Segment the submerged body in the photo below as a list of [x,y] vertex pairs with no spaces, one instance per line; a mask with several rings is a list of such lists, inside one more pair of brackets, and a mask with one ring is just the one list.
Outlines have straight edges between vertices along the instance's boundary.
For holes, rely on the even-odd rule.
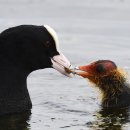
[[71,66],[69,62],[61,52],[59,52],[59,48],[57,44],[57,39],[53,29],[48,26],[42,26],[26,25],[23,25],[11,28],[10,28],[4,31],[0,34],[0,115],[12,113],[16,113],[26,111],[31,109],[32,105],[28,91],[27,86],[27,76],[33,71],[40,69],[56,67],[56,69],[60,71],[66,75],[63,66],[67,67]]
[[90,64],[89,65],[81,66],[77,67],[83,72],[77,72],[77,74],[85,78],[88,78],[91,82],[95,84],[95,86],[99,88],[103,96],[102,97],[102,106],[105,108],[122,108],[130,106],[130,85],[128,84],[126,79],[124,75],[120,72],[115,63],[109,60],[99,60],[101,61],[97,61]]

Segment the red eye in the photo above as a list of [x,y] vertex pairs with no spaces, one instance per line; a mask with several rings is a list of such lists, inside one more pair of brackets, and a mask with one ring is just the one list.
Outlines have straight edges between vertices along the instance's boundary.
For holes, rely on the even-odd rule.
[[51,45],[50,42],[51,41],[46,41],[45,44],[46,47],[49,47]]

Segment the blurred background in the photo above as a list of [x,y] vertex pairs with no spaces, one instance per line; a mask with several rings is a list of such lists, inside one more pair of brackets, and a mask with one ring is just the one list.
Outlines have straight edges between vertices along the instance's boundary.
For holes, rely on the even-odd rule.
[[[93,61],[101,59],[109,59],[114,61],[123,69],[128,73],[130,72],[130,0],[0,0],[0,28],[1,32],[6,29],[10,27],[25,24],[43,25],[46,24],[50,26],[55,29],[58,35],[61,49],[64,54],[71,62],[73,66],[86,64]],[[0,123],[2,123],[3,129],[1,130],[8,129],[15,130],[19,129],[24,130],[51,130],[49,129],[58,130],[110,130],[108,129],[117,130],[126,130],[130,129],[129,111],[122,116],[118,115],[110,116],[105,115],[101,113],[99,94],[86,80],[79,77],[75,77],[70,79],[63,76],[56,71],[52,69],[47,69],[43,70],[39,70],[29,75],[28,80],[28,87],[33,104],[32,114],[22,116],[5,117],[3,123],[3,118],[0,119]]]

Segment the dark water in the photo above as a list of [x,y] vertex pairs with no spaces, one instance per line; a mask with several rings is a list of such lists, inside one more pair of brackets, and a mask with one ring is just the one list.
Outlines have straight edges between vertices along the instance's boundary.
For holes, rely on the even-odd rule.
[[1,116],[0,119],[0,129],[3,130],[29,130],[30,128],[30,124],[28,123],[30,119],[31,113],[32,112],[26,112],[24,113],[16,114]]
[[[47,24],[53,27],[57,32],[59,37],[60,45],[62,51],[74,66],[85,64],[98,59],[108,59],[112,60],[129,74],[130,72],[130,0],[84,0],[80,1],[72,0],[24,0],[0,0],[0,27],[1,31],[11,26],[22,24],[39,24],[37,25]],[[85,80],[79,77],[68,78],[51,69],[46,69],[34,72],[30,74],[27,81],[28,83],[28,87],[33,105],[31,112],[33,114],[26,113],[4,116],[0,117],[0,130],[130,130],[130,110],[128,109],[110,111],[102,110],[100,106],[100,93]]]
[[95,116],[97,120],[93,122],[87,122],[87,124],[86,125],[92,129],[94,128],[100,130],[123,130],[124,127],[123,126],[128,123],[130,122],[130,117],[129,119],[130,113],[130,109],[128,108],[123,108],[125,109],[115,110],[101,110],[94,115]]
[[[130,117],[129,119],[130,113],[130,109],[128,108],[123,108],[125,109],[113,110],[102,110],[102,109],[94,114],[93,116],[94,116],[96,120],[94,121],[89,121],[84,124],[72,124],[61,127],[59,128],[64,129],[74,127],[81,127],[81,126],[85,128],[89,128],[91,130],[123,130],[123,125],[124,125],[130,122]],[[30,122],[31,115],[31,111],[22,113],[18,114],[15,114],[3,116],[0,119],[0,129],[3,130],[29,130],[31,129]],[[84,115],[87,113],[80,111],[68,110],[69,112],[80,113],[84,113]],[[55,118],[51,118],[52,121],[56,119]],[[76,123],[79,120],[75,120]],[[49,125],[48,126],[49,128]]]

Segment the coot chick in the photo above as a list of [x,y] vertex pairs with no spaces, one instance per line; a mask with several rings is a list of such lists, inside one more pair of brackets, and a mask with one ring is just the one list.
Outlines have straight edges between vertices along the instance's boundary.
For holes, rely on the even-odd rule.
[[81,76],[85,78],[87,78],[93,83],[100,89],[103,96],[102,97],[102,104],[103,108],[122,108],[130,106],[130,85],[128,84],[124,74],[119,70],[114,62],[109,60],[101,60],[94,62],[88,65],[77,67],[82,71],[76,72],[76,73]]
[[59,48],[58,39],[56,32],[49,26],[47,25],[40,26],[32,25],[21,25],[19,26],[13,27],[8,29],[4,31],[0,34],[0,115],[23,112],[31,109],[32,105],[28,91],[27,86],[27,78],[29,74],[33,71],[40,69],[49,68],[54,68],[63,74],[67,76],[69,76],[69,75],[65,70],[65,68],[69,68],[70,67],[70,63],[67,59],[61,52]]

